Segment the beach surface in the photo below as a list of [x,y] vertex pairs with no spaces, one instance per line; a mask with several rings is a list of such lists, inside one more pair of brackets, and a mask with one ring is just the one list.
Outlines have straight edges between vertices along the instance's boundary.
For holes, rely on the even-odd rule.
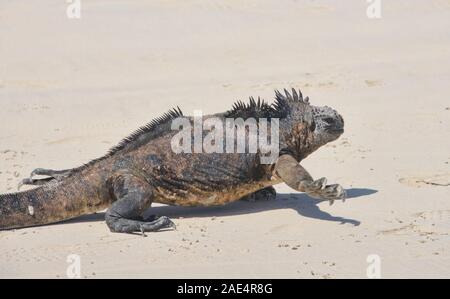
[[235,101],[259,96],[272,102],[275,89],[298,88],[311,99],[312,105],[329,105],[345,117],[345,133],[341,138],[317,151],[302,163],[315,178],[326,176],[330,183],[341,183],[348,191],[349,199],[331,206],[294,191],[283,184],[277,186],[277,200],[257,202],[237,202],[223,207],[205,208],[183,208],[155,205],[152,213],[171,217],[179,229],[151,234],[146,236],[109,233],[102,212],[54,225],[0,232],[0,277],[70,278],[78,258],[81,278],[362,278],[380,276],[384,278],[450,278],[450,0],[412,0],[382,1],[381,19],[368,18],[366,11],[369,4],[364,0],[334,1],[195,1],[81,1],[81,19],[67,18],[65,1],[15,1],[0,1],[0,193],[16,192],[19,181],[37,167],[63,169],[78,166],[100,156],[134,130],[177,105],[188,115],[199,109],[205,114],[228,110]]

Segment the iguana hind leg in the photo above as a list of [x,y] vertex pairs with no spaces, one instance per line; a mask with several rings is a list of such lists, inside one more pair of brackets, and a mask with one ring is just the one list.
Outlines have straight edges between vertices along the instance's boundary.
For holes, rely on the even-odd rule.
[[45,169],[41,168],[37,168],[32,171],[30,175],[30,179],[31,179],[35,176],[38,175],[48,176],[56,179],[57,178],[63,177],[68,175],[72,170],[72,169],[61,170]]
[[[24,185],[29,185],[38,186],[43,185],[51,181],[55,180],[59,180],[67,176],[72,170],[73,169],[59,170],[37,168],[31,172],[30,177],[21,180],[18,185],[18,189],[20,190],[20,188]],[[37,175],[49,176],[50,177],[39,179],[35,179],[32,177],[36,176]]]
[[242,198],[241,199],[241,200],[248,201],[270,200],[277,198],[276,197],[276,191],[274,187],[272,186],[270,186],[263,189],[257,191],[246,196]]
[[339,184],[327,185],[326,186],[327,180],[323,178],[317,180],[313,180],[310,174],[299,164],[295,158],[289,155],[283,155],[278,158],[275,168],[276,173],[287,185],[295,190],[307,193],[310,196],[317,199],[328,200],[331,206],[335,200],[345,200],[346,196],[345,190]]
[[152,232],[167,228],[175,228],[174,224],[167,216],[156,217],[150,221],[142,220],[142,215],[151,205],[154,196],[153,187],[144,180],[129,174],[123,174],[114,178],[111,183],[111,189],[116,200],[107,211],[105,217],[106,223],[112,232],[120,232],[125,233],[140,232],[144,235],[145,232]]
[[51,181],[55,179],[51,177],[47,178],[41,179],[35,179],[27,178],[20,181],[18,185],[18,190],[20,190],[23,185],[29,185],[40,186],[46,184]]

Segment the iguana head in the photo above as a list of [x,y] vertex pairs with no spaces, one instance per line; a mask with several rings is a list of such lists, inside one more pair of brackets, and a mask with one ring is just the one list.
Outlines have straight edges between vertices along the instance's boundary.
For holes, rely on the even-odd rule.
[[276,101],[273,106],[281,115],[280,122],[280,145],[290,152],[295,154],[298,159],[302,159],[322,146],[337,139],[344,131],[344,121],[341,115],[333,109],[327,106],[320,107],[310,105],[308,97],[303,98],[302,94],[293,89],[291,95],[286,89],[284,95],[276,90]]
[[313,131],[315,141],[320,146],[337,139],[341,136],[344,131],[344,121],[341,115],[335,110],[327,106],[320,107],[316,106],[310,106],[312,113],[312,126],[311,130]]

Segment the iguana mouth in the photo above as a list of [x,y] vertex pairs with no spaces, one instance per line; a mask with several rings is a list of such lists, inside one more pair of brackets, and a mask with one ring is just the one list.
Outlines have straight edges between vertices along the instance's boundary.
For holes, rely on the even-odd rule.
[[341,127],[328,127],[325,129],[329,132],[334,133],[343,133],[344,131],[345,130]]

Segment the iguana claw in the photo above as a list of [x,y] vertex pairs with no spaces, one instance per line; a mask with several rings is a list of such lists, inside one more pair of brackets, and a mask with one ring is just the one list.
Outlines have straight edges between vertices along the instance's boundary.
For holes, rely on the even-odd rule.
[[177,230],[177,227],[175,223],[171,221],[170,220],[169,227],[175,229],[173,230]]
[[146,236],[145,231],[143,225],[141,225],[140,228],[141,233],[142,237],[147,237],[147,234]]
[[326,187],[327,179],[324,177],[321,178],[313,182],[312,185],[313,187],[319,190],[324,189]]
[[345,201],[346,196],[346,192],[342,186],[337,184],[327,185],[326,184],[327,181],[325,177],[317,180],[303,185],[307,194],[312,197],[318,199],[324,200],[328,200],[331,206],[335,200],[341,200]]
[[17,190],[20,191],[20,190],[23,185],[28,184],[25,182],[29,182],[27,181],[31,179],[24,179],[20,181],[17,187]]

